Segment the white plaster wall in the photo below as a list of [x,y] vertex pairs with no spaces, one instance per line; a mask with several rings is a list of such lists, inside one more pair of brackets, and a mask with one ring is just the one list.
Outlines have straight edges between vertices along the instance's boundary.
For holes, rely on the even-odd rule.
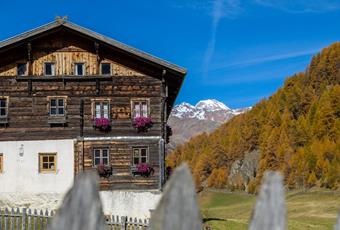
[[[13,193],[17,195],[51,193],[64,193],[72,186],[74,178],[74,140],[47,140],[43,141],[18,141],[0,142],[0,151],[3,155],[3,171],[0,175],[0,201],[1,199],[1,194],[6,195]],[[57,153],[57,164],[56,173],[39,173],[39,153]],[[20,156],[20,148],[23,147],[23,156]]]
[[125,191],[127,190],[122,191],[116,190],[118,191],[101,191],[100,195],[102,202],[105,215],[116,215],[133,217],[142,218],[150,218],[150,211],[155,209],[161,197],[161,192],[156,190],[154,191]]

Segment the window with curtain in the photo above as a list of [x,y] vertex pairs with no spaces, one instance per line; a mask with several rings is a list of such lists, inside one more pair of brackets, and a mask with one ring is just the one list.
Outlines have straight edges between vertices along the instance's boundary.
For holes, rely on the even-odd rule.
[[137,101],[132,101],[132,107],[133,109],[132,118],[143,117],[148,117],[149,115],[148,101],[146,100],[135,100]]
[[94,104],[94,114],[95,118],[105,118],[109,119],[110,118],[109,113],[109,102],[107,101],[95,101]]

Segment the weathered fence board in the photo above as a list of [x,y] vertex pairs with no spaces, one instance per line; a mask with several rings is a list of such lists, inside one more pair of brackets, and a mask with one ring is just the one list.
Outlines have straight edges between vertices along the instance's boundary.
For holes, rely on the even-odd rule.
[[150,225],[150,230],[174,230],[172,229],[181,230],[198,230],[202,229],[202,222],[196,198],[196,193],[195,188],[189,167],[185,164],[183,164],[175,170],[173,174],[168,182],[165,187],[163,195],[156,210],[152,213]]
[[66,195],[62,204],[49,227],[50,230],[62,230],[64,229],[75,230],[79,229],[88,230],[94,229],[103,230],[105,229],[105,220],[99,195],[99,192],[97,182],[98,180],[95,174],[89,173],[84,173],[79,176],[75,182],[73,187]]
[[337,222],[335,226],[334,227],[335,230],[340,230],[340,213],[339,213],[337,218]]
[[276,172],[266,172],[264,177],[259,196],[257,200],[250,225],[248,230],[286,230],[286,211],[284,191],[283,184],[283,178],[280,173]]

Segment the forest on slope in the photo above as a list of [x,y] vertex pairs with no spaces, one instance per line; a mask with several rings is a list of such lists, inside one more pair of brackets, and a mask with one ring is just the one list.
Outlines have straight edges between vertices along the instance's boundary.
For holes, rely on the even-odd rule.
[[299,73],[287,79],[283,87],[270,97],[259,102],[248,112],[235,117],[210,134],[205,133],[195,137],[185,144],[178,147],[167,156],[167,165],[174,167],[185,161],[190,165],[197,186],[221,188],[228,186],[228,180],[232,166],[235,161],[244,159],[245,155],[260,152],[253,177],[246,181],[238,184],[238,189],[245,189],[251,192],[255,192],[266,170],[280,170],[284,176],[286,185],[290,188],[315,186],[336,189],[340,186],[340,41],[326,48],[312,58],[310,65],[304,73]]

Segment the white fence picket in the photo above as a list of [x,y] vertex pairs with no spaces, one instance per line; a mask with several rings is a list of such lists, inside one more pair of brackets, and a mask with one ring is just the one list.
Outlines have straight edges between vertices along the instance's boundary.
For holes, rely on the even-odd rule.
[[14,225],[15,221],[14,223],[15,218],[14,213],[14,208],[11,208],[10,225],[11,230],[14,230]]
[[32,213],[31,209],[28,209],[28,213],[27,224],[28,222],[27,226],[28,226],[27,230],[32,230],[32,224],[31,226],[32,222],[31,220],[32,220],[31,216],[32,218]]
[[[0,230],[46,230],[50,223],[52,218],[56,213],[53,211],[45,210],[45,213],[43,210],[29,209],[22,208],[21,212],[19,208],[14,209],[14,208],[9,209],[5,208],[4,210],[0,208]],[[108,230],[143,230],[147,229],[148,225],[148,219],[143,219],[145,220],[124,216],[120,217],[120,216],[111,215],[106,217],[106,224]]]
[[8,225],[8,216],[9,212],[7,208],[5,208],[4,213],[4,229],[7,230],[9,226]]
[[34,215],[33,213],[34,222],[34,226],[33,224],[34,230],[37,230],[37,211],[38,210],[34,209]]

